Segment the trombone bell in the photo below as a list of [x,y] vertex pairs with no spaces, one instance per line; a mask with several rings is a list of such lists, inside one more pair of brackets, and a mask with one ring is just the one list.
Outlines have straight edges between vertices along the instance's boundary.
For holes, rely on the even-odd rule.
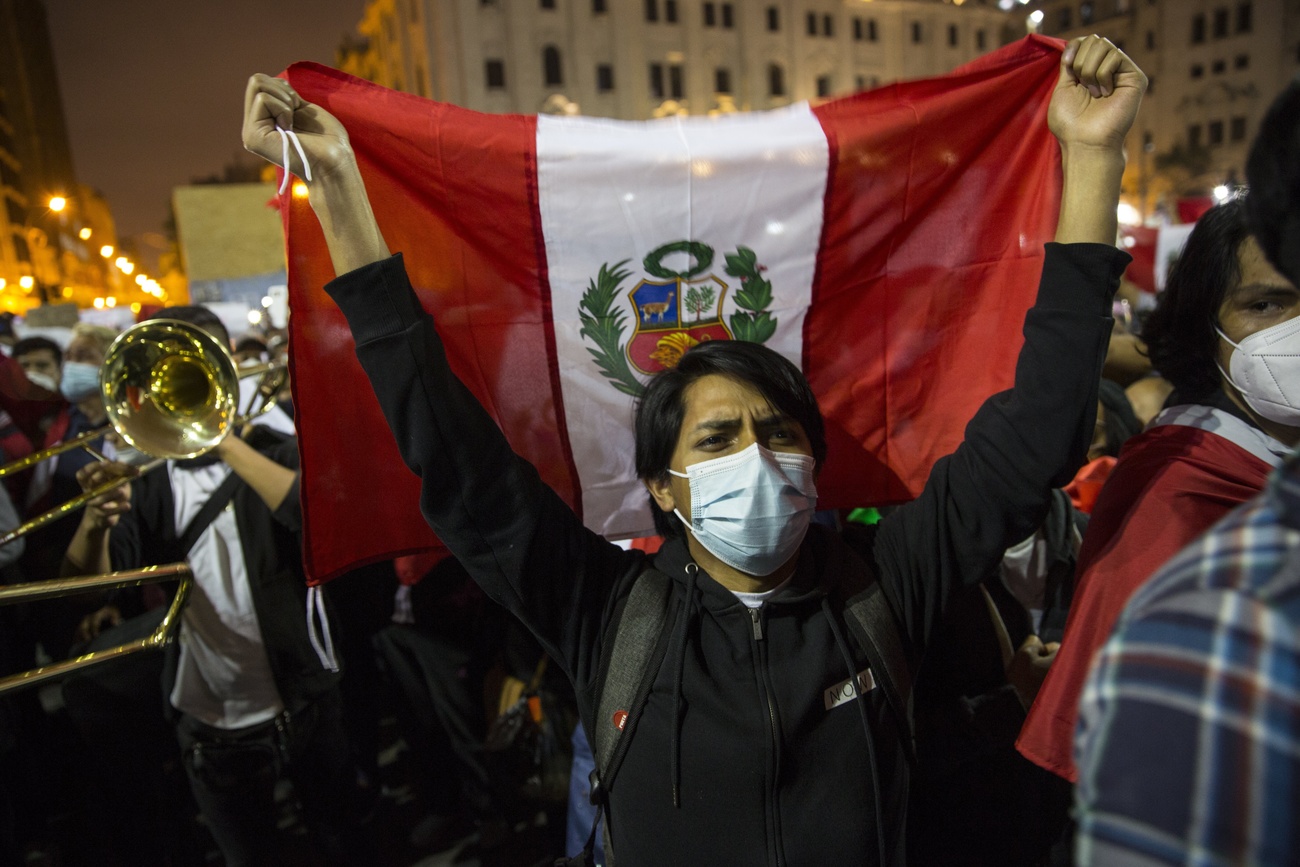
[[228,432],[234,419],[239,392],[237,371],[228,351],[207,331],[182,321],[161,319],[146,321],[123,332],[109,348],[101,374],[101,387],[110,424],[129,444],[151,456],[179,459],[195,458],[215,447]]

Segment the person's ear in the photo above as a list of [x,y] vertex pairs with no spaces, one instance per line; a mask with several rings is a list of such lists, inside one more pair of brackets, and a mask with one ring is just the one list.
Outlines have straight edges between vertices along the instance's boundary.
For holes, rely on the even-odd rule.
[[671,489],[672,475],[665,473],[658,479],[644,479],[643,483],[658,507],[670,515],[676,507],[675,498]]

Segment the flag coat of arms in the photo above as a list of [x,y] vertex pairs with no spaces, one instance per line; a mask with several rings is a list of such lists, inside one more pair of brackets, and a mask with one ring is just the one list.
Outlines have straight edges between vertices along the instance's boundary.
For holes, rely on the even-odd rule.
[[[347,129],[389,248],[402,253],[418,297],[434,317],[453,369],[495,418],[514,447],[595,531],[617,539],[653,533],[645,490],[634,477],[631,425],[635,403],[648,378],[700,341],[740,339],[763,343],[801,366],[826,415],[830,454],[818,482],[821,507],[880,505],[915,497],[935,460],[957,447],[965,424],[986,396],[1010,386],[1024,313],[1034,300],[1045,241],[1052,239],[1059,205],[1059,152],[1045,122],[1062,44],[1031,36],[941,78],[899,84],[814,106],[803,103],[765,112],[633,122],[579,117],[488,115],[388,90],[316,64],[296,64],[285,73],[300,95],[337,115]],[[291,366],[300,434],[307,568],[314,581],[325,580],[359,564],[437,547],[418,510],[418,479],[406,469],[359,363],[345,322],[322,288],[334,276],[319,227],[304,198],[282,201],[289,257]]]

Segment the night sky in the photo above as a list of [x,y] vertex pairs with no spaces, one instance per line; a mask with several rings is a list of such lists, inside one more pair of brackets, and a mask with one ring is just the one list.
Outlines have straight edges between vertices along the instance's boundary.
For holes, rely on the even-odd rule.
[[121,237],[161,232],[173,187],[218,172],[241,151],[240,130],[244,84],[252,72],[277,73],[297,60],[312,60],[333,65],[336,47],[345,33],[354,33],[366,0],[189,0],[112,0],[108,2],[45,0],[78,181],[101,191],[108,198]]

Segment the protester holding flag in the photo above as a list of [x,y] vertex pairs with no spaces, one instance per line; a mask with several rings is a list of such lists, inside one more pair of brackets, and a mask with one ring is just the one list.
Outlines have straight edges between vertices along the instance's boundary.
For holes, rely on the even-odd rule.
[[[1110,639],[1095,657],[1081,701],[1076,746],[1080,771],[1077,802],[1080,827],[1076,865],[1197,863],[1279,865],[1300,864],[1300,828],[1294,820],[1300,807],[1300,717],[1294,705],[1300,673],[1300,459],[1294,451],[1271,476],[1265,490],[1182,551],[1134,594]],[[1247,177],[1253,191],[1246,204],[1247,222],[1267,258],[1294,283],[1300,278],[1300,85],[1299,78],[1268,108],[1247,163]],[[1279,378],[1297,384],[1293,370],[1279,370]]]
[[[955,591],[980,579],[1041,520],[1052,487],[1068,481],[1091,440],[1101,363],[1111,328],[1110,301],[1128,257],[1113,247],[1124,140],[1147,84],[1144,74],[1108,41],[1090,36],[1066,48],[1048,114],[1065,165],[1057,244],[1049,245],[1037,306],[1029,313],[1014,389],[988,401],[969,425],[964,445],[937,464],[919,498],[893,512],[857,551],[809,521],[816,504],[815,476],[827,452],[827,433],[808,382],[790,362],[758,344],[714,339],[690,349],[646,388],[637,415],[636,468],[654,503],[657,524],[669,537],[654,559],[598,537],[512,450],[483,408],[451,370],[438,333],[409,287],[401,256],[390,256],[343,124],[279,79],[254,75],[246,93],[244,143],[252,151],[278,164],[289,150],[279,129],[294,132],[311,171],[310,199],[339,277],[327,288],[348,319],[360,358],[408,466],[421,476],[423,516],[484,589],[521,619],[574,682],[585,726],[615,727],[629,738],[617,780],[607,792],[607,829],[619,864],[901,864],[907,739],[890,690],[871,687],[906,674],[877,664],[874,643],[894,641],[914,666]],[[663,666],[654,668],[646,702],[598,719],[611,643],[635,588],[645,585],[651,567],[669,578]],[[886,600],[878,632],[862,634],[845,622],[845,592]],[[291,170],[306,173],[300,156],[292,156]]]
[[1072,753],[1079,698],[1092,659],[1108,637],[1127,600],[1160,566],[1232,509],[1257,495],[1291,448],[1300,442],[1300,411],[1286,406],[1287,371],[1261,352],[1292,352],[1279,339],[1296,330],[1293,321],[1300,313],[1300,292],[1267,261],[1247,227],[1244,200],[1238,199],[1217,206],[1202,216],[1171,272],[1167,287],[1144,332],[1155,367],[1176,389],[1149,428],[1129,441],[1097,498],[1079,556],[1078,577],[1060,651],[1025,722],[1017,746],[1027,758],[1072,783],[1078,780]]

